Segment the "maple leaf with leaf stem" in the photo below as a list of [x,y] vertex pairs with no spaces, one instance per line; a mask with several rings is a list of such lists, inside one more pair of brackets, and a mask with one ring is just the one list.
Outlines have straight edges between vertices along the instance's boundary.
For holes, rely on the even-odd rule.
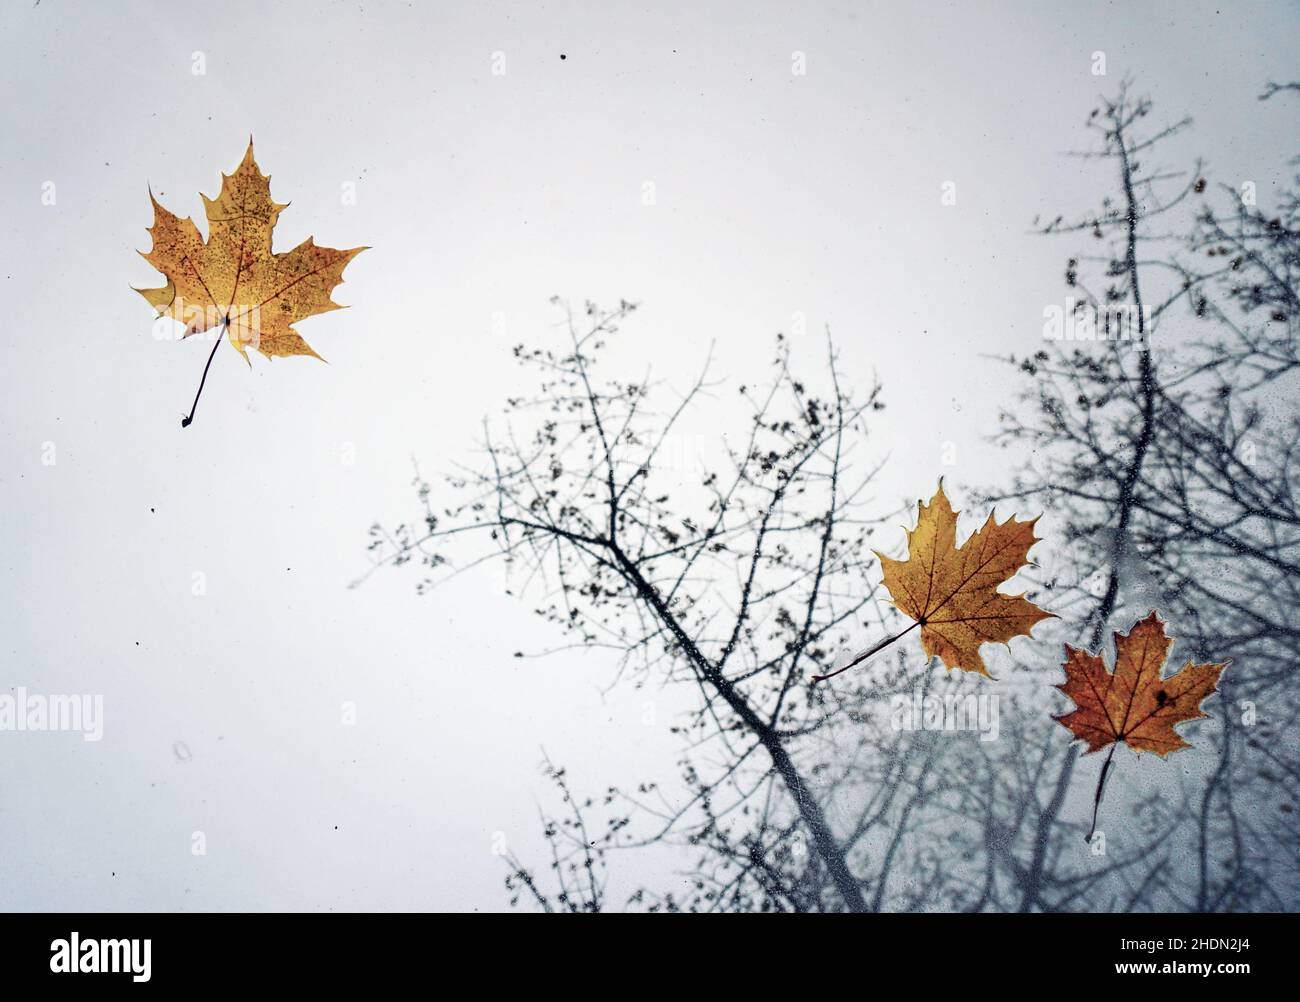
[[1001,593],[996,589],[1029,562],[1027,554],[1037,540],[1033,531],[1038,518],[1022,521],[1011,518],[999,525],[991,511],[984,525],[959,547],[956,542],[957,514],[944,493],[942,482],[928,506],[918,501],[917,527],[907,533],[908,560],[898,560],[876,553],[882,565],[884,582],[896,607],[916,621],[921,630],[922,645],[927,656],[938,656],[948,669],[957,668],[991,677],[978,650],[985,643],[1007,643],[1015,636],[1029,636],[1033,625],[1054,615],[1040,609],[1022,596]]
[[1190,745],[1173,728],[1178,723],[1209,716],[1200,710],[1202,701],[1215,691],[1222,672],[1230,662],[1186,665],[1167,678],[1160,677],[1172,642],[1155,610],[1134,625],[1128,634],[1114,633],[1116,656],[1114,672],[1108,671],[1101,656],[1065,644],[1065,683],[1056,686],[1077,704],[1074,710],[1054,718],[1087,744],[1087,754],[1111,746],[1096,784],[1092,823],[1084,842],[1092,841],[1105,782],[1117,747],[1123,742],[1137,752],[1151,751],[1162,757]]
[[1188,664],[1167,678],[1160,677],[1172,642],[1155,611],[1134,625],[1128,634],[1114,633],[1116,656],[1114,672],[1108,671],[1101,656],[1065,644],[1065,683],[1056,686],[1075,702],[1076,709],[1054,718],[1087,744],[1087,754],[1121,741],[1138,752],[1149,751],[1161,756],[1191,746],[1173,729],[1176,723],[1206,717],[1199,704],[1216,690],[1220,675],[1229,662],[1213,664]]
[[[316,245],[312,237],[285,253],[272,252],[272,233],[284,204],[276,203],[270,196],[269,176],[262,174],[255,162],[251,137],[245,156],[232,175],[223,175],[221,190],[215,201],[203,196],[208,225],[206,242],[191,218],[181,219],[159,204],[149,192],[156,218],[149,230],[154,246],[141,255],[169,280],[160,288],[137,290],[162,315],[184,324],[186,336],[220,328],[199,388],[200,393],[217,346],[226,338],[247,362],[246,347],[253,347],[267,357],[302,355],[321,358],[296,331],[292,324],[309,316],[344,308],[330,299],[333,289],[342,282],[343,268],[366,247],[341,250]],[[193,409],[182,425],[191,423]]]

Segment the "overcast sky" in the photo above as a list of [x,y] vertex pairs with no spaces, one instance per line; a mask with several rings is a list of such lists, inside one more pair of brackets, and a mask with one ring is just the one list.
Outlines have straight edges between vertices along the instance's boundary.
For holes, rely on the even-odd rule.
[[[1096,98],[1130,72],[1164,119],[1192,114],[1196,125],[1165,157],[1204,155],[1216,180],[1257,180],[1264,203],[1295,148],[1294,105],[1255,100],[1266,79],[1293,79],[1300,23],[1294,3],[829,4],[391,3],[121,3],[9,0],[0,9],[0,278],[6,341],[0,446],[0,691],[102,694],[105,735],[0,732],[0,907],[21,909],[504,908],[500,837],[524,859],[541,859],[537,807],[554,802],[537,768],[544,747],[582,790],[674,774],[673,697],[614,687],[606,655],[513,659],[557,639],[486,569],[429,598],[416,597],[412,574],[378,574],[359,590],[369,523],[412,514],[411,457],[432,473],[468,455],[483,416],[520,384],[508,349],[556,336],[550,296],[643,303],[618,352],[627,365],[685,383],[714,343],[715,371],[743,381],[802,313],[810,351],[830,324],[854,382],[880,375],[888,404],[873,446],[888,455],[885,506],[927,494],[941,471],[960,483],[990,483],[1008,472],[1012,457],[983,443],[1014,382],[987,354],[1037,349],[1045,305],[1061,302],[1068,245],[1030,235],[1032,216],[1093,206],[1111,179],[1059,153],[1087,142],[1081,126]],[[328,363],[218,353],[193,427],[181,430],[209,345],[155,339],[148,305],[130,289],[162,283],[136,252],[149,248],[149,187],[170,210],[197,218],[252,134],[282,213],[274,245],[372,246],[350,265],[335,299],[352,307],[298,325]],[[661,853],[616,860],[623,884],[687,864]],[[956,447],[957,470],[939,467],[944,442]]]

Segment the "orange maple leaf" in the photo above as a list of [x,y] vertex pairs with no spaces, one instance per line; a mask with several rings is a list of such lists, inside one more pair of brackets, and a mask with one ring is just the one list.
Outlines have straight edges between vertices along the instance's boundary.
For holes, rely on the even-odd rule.
[[1172,641],[1155,611],[1134,625],[1128,634],[1114,633],[1116,656],[1114,672],[1107,671],[1101,656],[1065,644],[1065,682],[1057,686],[1076,703],[1076,709],[1054,718],[1087,744],[1087,754],[1121,741],[1136,751],[1151,751],[1161,756],[1191,746],[1173,729],[1176,723],[1206,717],[1199,704],[1216,690],[1221,671],[1231,662],[1212,664],[1188,664],[1167,678],[1160,677]]
[[986,642],[1006,643],[1015,636],[1029,636],[1033,625],[1054,615],[1038,608],[1022,596],[1001,593],[996,589],[1028,562],[1027,553],[1037,540],[1033,533],[1037,520],[996,522],[991,511],[985,524],[959,547],[956,543],[956,515],[945,494],[941,483],[929,506],[918,502],[917,528],[908,532],[908,560],[898,560],[876,553],[882,565],[885,584],[896,606],[917,622],[926,656],[939,656],[947,668],[957,668],[991,677],[978,650]]

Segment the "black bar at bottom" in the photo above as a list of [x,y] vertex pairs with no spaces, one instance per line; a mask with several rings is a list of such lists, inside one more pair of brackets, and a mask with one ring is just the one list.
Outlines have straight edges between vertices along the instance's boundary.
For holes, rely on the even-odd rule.
[[331,989],[399,987],[417,979],[443,985],[448,977],[471,978],[470,984],[568,985],[573,990],[603,993],[625,983],[655,982],[685,976],[680,991],[700,977],[721,977],[730,989],[752,979],[769,991],[786,980],[807,990],[823,978],[868,987],[882,979],[925,987],[988,985],[1068,985],[1072,990],[1131,981],[1162,983],[1172,990],[1198,980],[1229,990],[1244,979],[1289,977],[1297,967],[1295,915],[1090,915],[662,916],[578,916],[391,914],[100,914],[0,913],[0,965],[6,985],[97,991],[114,983],[132,990],[286,985]]

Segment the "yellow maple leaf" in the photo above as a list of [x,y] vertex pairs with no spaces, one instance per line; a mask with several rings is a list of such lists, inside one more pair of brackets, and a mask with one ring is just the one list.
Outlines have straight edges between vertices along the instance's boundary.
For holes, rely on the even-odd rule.
[[309,316],[344,308],[330,299],[333,289],[342,282],[343,269],[364,247],[342,250],[318,246],[311,237],[285,253],[272,252],[272,233],[284,205],[271,199],[269,179],[256,165],[251,138],[244,158],[232,174],[222,176],[221,191],[215,201],[203,196],[209,232],[205,242],[191,218],[181,219],[161,205],[149,192],[156,218],[149,230],[154,246],[141,255],[169,280],[160,288],[138,290],[159,313],[185,325],[185,336],[216,329],[245,358],[251,346],[267,357],[301,355],[321,358],[295,330],[292,324]]
[[1001,593],[996,589],[1028,562],[1027,553],[1037,540],[1033,533],[1037,520],[996,522],[991,511],[985,524],[959,547],[956,542],[957,513],[952,509],[941,484],[928,506],[918,501],[918,526],[907,533],[908,560],[898,560],[876,553],[882,565],[884,581],[896,607],[917,622],[926,656],[938,656],[948,669],[957,668],[990,677],[980,653],[981,644],[988,642],[1006,643],[1015,636],[1028,636],[1034,623],[1053,617],[1022,597]]

